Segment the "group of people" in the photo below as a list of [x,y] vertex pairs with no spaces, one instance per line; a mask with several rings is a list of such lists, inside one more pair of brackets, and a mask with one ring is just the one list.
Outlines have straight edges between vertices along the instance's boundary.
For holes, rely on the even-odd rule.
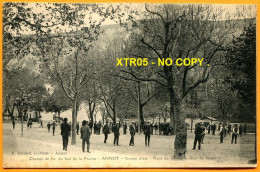
[[[231,144],[235,143],[236,145],[237,143],[237,137],[241,137],[243,132],[244,132],[245,135],[247,131],[247,126],[246,122],[242,127],[242,124],[235,124],[232,126],[231,124],[227,125],[224,125],[220,123],[218,126],[219,133],[220,139],[220,144],[223,143],[224,137],[226,137],[227,133],[230,137],[231,132],[232,134]],[[201,148],[201,144],[203,144],[203,142],[205,135],[206,129],[205,125],[203,123],[199,123],[197,124],[196,124],[194,133],[195,133],[194,143],[193,146],[193,150],[197,149],[196,148],[197,142],[199,151]],[[215,135],[216,128],[216,124],[212,124],[214,125],[210,125],[207,127],[208,131],[208,134],[210,134],[212,130],[212,135]]]
[[[247,126],[246,122],[242,127],[242,124],[235,124],[232,126],[231,124],[225,125],[221,124],[221,122],[218,126],[215,124],[206,126],[202,123],[197,123],[195,126],[195,132],[194,130],[195,135],[193,147],[194,151],[198,142],[198,148],[200,151],[205,135],[207,129],[209,134],[215,135],[215,131],[217,130],[219,131],[220,141],[219,143],[223,143],[224,137],[228,136],[226,135],[232,136],[231,143],[232,145],[233,143],[237,144],[237,137],[242,136],[242,133],[247,134]],[[114,126],[111,122],[110,125],[107,120],[105,125],[102,125],[101,122],[97,123],[95,121],[94,128],[94,134],[100,134],[101,127],[104,135],[104,143],[107,143],[108,136],[112,131],[114,134],[114,140],[113,142],[114,146],[119,145],[120,127],[120,123],[116,123]],[[76,125],[76,132],[78,136],[80,130],[80,137],[82,140],[82,151],[85,152],[85,144],[87,144],[87,152],[89,152],[90,146],[90,136],[92,132],[92,128],[87,120],[83,120],[81,129],[79,126],[79,121]],[[68,139],[71,134],[72,128],[71,121],[69,124],[67,118],[64,118],[63,122],[60,126],[63,144],[63,150],[67,151],[68,143]],[[153,129],[155,129],[155,134],[157,133],[158,127],[157,122],[155,125],[148,123],[150,122],[146,122],[140,126],[141,131],[145,134],[145,146],[150,146],[150,137],[153,133]],[[136,132],[138,128],[138,124],[133,122],[129,125],[129,129],[130,137],[129,146],[134,146],[134,137]],[[52,131],[53,137],[55,134],[55,130],[56,124],[54,120],[52,123],[48,122],[47,126],[49,134],[52,126],[53,133]],[[126,121],[123,125],[123,134],[126,134],[128,127]],[[28,127],[28,129],[31,125],[30,119],[26,126]],[[12,123],[13,125],[13,130],[15,127],[15,122],[13,119]],[[43,127],[42,120],[40,127]],[[164,125],[167,130],[167,125]],[[163,125],[159,125],[162,127]]]
[[[88,121],[84,120],[82,123],[82,127],[80,129],[80,137],[82,140],[82,151],[85,152],[85,144],[87,144],[87,152],[91,153],[90,152],[90,137],[92,132]],[[63,122],[61,125],[61,132],[63,144],[63,150],[67,151],[68,141],[68,139],[71,134],[71,125],[67,123],[68,119],[64,118]],[[114,134],[114,139],[113,143],[115,147],[119,145],[120,127],[119,123],[116,123],[116,124],[112,126],[112,131]],[[145,122],[143,129],[143,131],[145,135],[145,146],[150,146],[150,139],[151,131],[149,122]],[[131,123],[129,127],[130,137],[129,146],[134,146],[134,138],[136,131],[136,127],[134,122],[132,123]],[[103,126],[104,142],[105,143],[107,143],[108,135],[110,132],[110,126],[106,120],[106,124]],[[125,123],[123,127],[123,131],[125,135],[125,129],[127,128],[127,124]]]
[[47,126],[49,134],[50,132],[51,127],[52,129],[52,133],[54,137],[55,133],[56,124],[54,120],[52,123],[48,122]]

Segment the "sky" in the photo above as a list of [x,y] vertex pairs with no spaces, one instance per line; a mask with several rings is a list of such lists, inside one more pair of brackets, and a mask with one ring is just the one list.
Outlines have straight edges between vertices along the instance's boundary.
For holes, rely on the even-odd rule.
[[[233,16],[238,13],[239,13],[241,18],[251,18],[256,17],[256,5],[248,5],[242,4],[244,5],[238,4],[205,4],[205,6],[211,6],[215,11],[222,10],[224,10],[220,13],[222,14],[221,19],[222,20],[226,19],[228,13],[231,15],[231,19],[236,17],[232,17]],[[125,3],[123,4],[113,3],[114,8],[115,7],[120,4],[120,9],[126,14],[128,13],[126,9],[128,9],[125,7],[130,5],[130,9],[135,10],[139,12],[144,12],[145,10],[145,4],[141,3]],[[28,3],[27,7],[32,8],[32,11],[37,14],[38,13],[47,13],[42,5],[42,4],[46,5],[49,7],[54,7],[52,4],[48,3],[40,3],[41,5],[37,5],[34,3]],[[103,23],[103,25],[117,24],[116,23],[115,21],[108,18]],[[89,26],[89,14],[87,14],[85,20],[85,24],[82,26]],[[97,21],[100,20],[100,16],[99,18],[97,14],[91,14],[92,18]],[[102,8],[103,6],[105,10],[107,8],[112,4],[107,3],[105,4],[99,4]],[[151,9],[161,4],[148,4],[148,8]],[[67,30],[68,26],[64,25],[66,26],[60,26],[63,31]],[[17,11],[14,7],[11,12],[17,13]],[[139,16],[136,16],[136,19],[141,19],[141,15],[137,15]],[[184,5],[182,4],[175,4],[178,5]],[[90,10],[85,12],[90,12]]]

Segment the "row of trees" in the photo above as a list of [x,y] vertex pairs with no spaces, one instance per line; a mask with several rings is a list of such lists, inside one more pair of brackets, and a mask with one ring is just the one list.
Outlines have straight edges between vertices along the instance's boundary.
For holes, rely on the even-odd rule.
[[[39,99],[45,107],[35,106],[35,109],[50,111],[59,113],[64,110],[72,108],[72,144],[76,144],[76,132],[77,116],[81,103],[88,104],[88,117],[93,124],[96,107],[100,107],[102,118],[110,117],[115,124],[117,116],[121,120],[137,113],[142,125],[146,116],[161,113],[168,103],[170,121],[176,135],[174,146],[174,158],[181,159],[185,157],[187,137],[185,119],[191,108],[196,108],[199,113],[216,115],[224,120],[231,114],[243,114],[238,109],[235,102],[239,102],[249,109],[255,105],[253,98],[249,103],[247,99],[248,95],[255,95],[255,81],[254,77],[255,69],[255,41],[255,24],[244,29],[244,33],[239,36],[243,29],[240,23],[254,23],[255,19],[248,20],[232,19],[220,20],[222,11],[207,5],[144,5],[144,11],[137,10],[128,5],[80,4],[40,4],[6,3],[4,7],[4,17],[3,21],[4,31],[4,98],[7,111],[11,100],[10,95],[14,94],[16,88],[30,88],[35,84],[41,86],[35,89],[44,91],[44,84],[50,83],[55,89],[51,95],[47,95],[45,100]],[[128,66],[116,67],[116,57],[149,58],[150,62],[157,62],[157,59],[203,57],[204,61],[203,66],[162,66],[150,65],[146,67]],[[14,59],[20,62],[25,59],[25,64],[29,64],[30,60],[36,62],[28,66],[13,66]],[[116,21],[120,25],[102,26],[106,20]],[[32,81],[32,76],[40,78],[41,82]],[[7,78],[13,72],[17,72],[13,79]],[[42,12],[37,12],[37,7],[45,8]],[[237,115],[237,119],[243,119],[248,118]],[[255,116],[251,110],[249,116]],[[24,83],[23,87],[16,85]],[[7,87],[8,83],[14,87]],[[35,91],[28,90],[29,94]],[[246,54],[248,59],[243,59]],[[23,72],[28,70],[27,74]]]

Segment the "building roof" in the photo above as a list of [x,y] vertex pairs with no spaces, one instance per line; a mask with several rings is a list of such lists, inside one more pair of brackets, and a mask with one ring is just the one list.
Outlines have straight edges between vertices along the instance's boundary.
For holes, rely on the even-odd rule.
[[206,116],[204,117],[207,118],[213,121],[217,121],[218,120],[212,117]]

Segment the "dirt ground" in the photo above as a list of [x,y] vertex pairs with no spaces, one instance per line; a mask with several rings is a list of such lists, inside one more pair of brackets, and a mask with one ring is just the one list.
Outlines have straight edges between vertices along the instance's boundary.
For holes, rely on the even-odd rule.
[[[181,161],[172,160],[175,136],[165,136],[151,135],[151,142],[149,147],[145,147],[144,134],[135,134],[135,146],[129,146],[130,134],[124,135],[121,128],[118,147],[113,145],[113,134],[109,134],[108,139],[106,144],[103,143],[104,135],[98,135],[92,134],[90,141],[90,154],[82,153],[81,146],[81,140],[79,135],[77,135],[77,145],[70,145],[71,137],[69,140],[68,152],[62,151],[62,141],[60,133],[60,128],[56,126],[55,136],[48,132],[47,127],[39,128],[39,124],[35,123],[32,128],[28,129],[24,124],[24,136],[21,138],[21,123],[17,123],[14,131],[10,122],[3,124],[3,163],[5,167],[78,167],[82,168],[89,167],[239,167],[252,167],[256,164],[249,164],[248,161],[255,159],[255,134],[248,134],[238,138],[237,144],[231,144],[231,136],[224,137],[224,143],[220,145],[218,131],[215,136],[206,134],[205,138],[200,150],[192,150],[194,138],[194,133],[188,132],[186,159]],[[49,159],[54,157],[56,159]]]

